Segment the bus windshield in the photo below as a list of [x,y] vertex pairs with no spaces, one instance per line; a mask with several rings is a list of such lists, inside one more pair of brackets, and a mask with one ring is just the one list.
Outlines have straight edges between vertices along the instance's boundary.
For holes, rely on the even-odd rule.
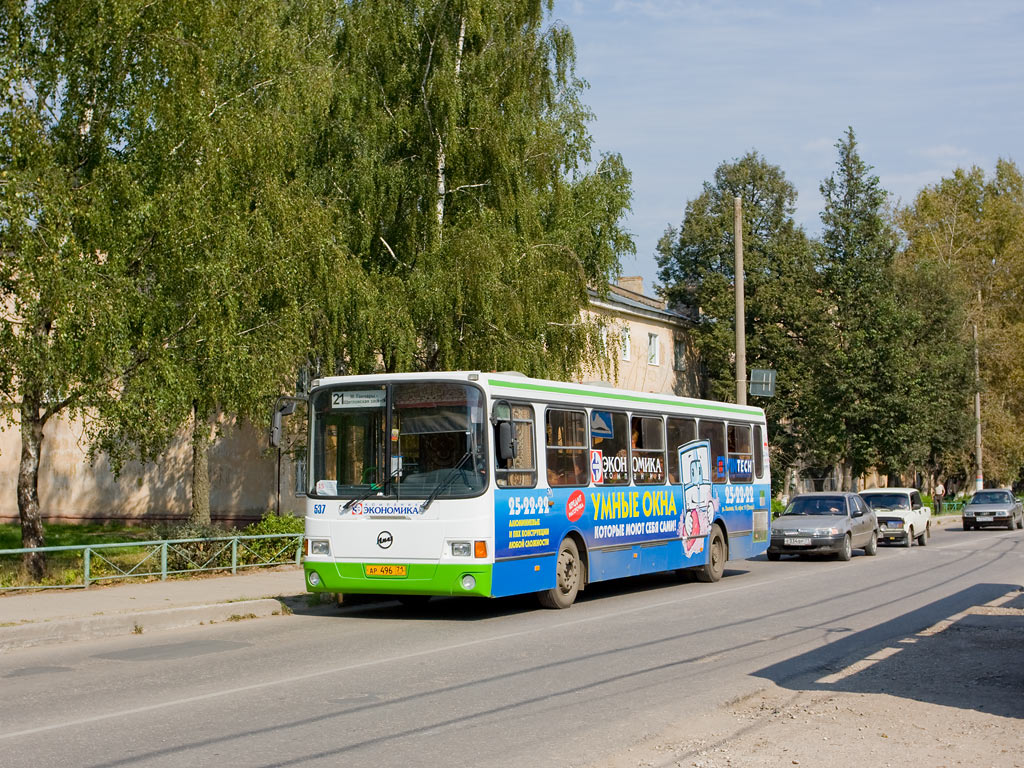
[[476,495],[486,489],[487,467],[483,394],[475,387],[457,382],[433,382],[419,381],[376,386],[341,387],[319,391],[313,401],[311,480],[315,496],[357,497],[371,494],[393,498],[462,497]]

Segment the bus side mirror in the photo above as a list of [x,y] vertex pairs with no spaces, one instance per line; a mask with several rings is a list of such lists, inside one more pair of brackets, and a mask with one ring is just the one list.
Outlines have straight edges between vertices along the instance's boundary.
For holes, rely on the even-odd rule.
[[272,423],[270,433],[270,446],[275,448],[280,446],[282,431],[282,422],[283,416],[290,415],[295,411],[295,400],[279,400],[272,417]]
[[497,446],[499,462],[503,465],[513,459],[517,456],[517,446],[513,431],[511,422],[501,420],[498,424],[498,446]]

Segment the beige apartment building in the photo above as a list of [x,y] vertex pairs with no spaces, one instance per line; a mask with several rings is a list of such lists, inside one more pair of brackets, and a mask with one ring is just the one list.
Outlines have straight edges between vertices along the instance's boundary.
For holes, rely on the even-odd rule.
[[[52,522],[83,520],[132,520],[149,523],[186,518],[190,509],[191,451],[187,438],[179,439],[156,464],[131,463],[116,480],[104,459],[89,464],[83,424],[55,418],[46,426],[40,473],[40,500],[45,520]],[[646,392],[698,396],[700,373],[690,337],[692,322],[659,299],[644,294],[642,277],[622,278],[603,298],[591,291],[591,312],[609,319],[606,347],[614,375],[602,374],[615,386]],[[257,519],[280,504],[281,512],[302,513],[303,497],[295,474],[302,475],[302,459],[293,462],[290,453],[269,450],[267,436],[248,425],[223,424],[223,435],[210,450],[211,512],[215,520],[240,522]],[[16,491],[21,439],[16,425],[0,431],[0,523],[18,520]],[[578,380],[594,381],[597,375],[583,375]]]

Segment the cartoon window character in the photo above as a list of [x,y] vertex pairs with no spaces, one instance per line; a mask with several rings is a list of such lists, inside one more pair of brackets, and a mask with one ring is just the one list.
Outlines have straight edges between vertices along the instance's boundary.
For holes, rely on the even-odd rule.
[[704,551],[705,538],[710,532],[712,523],[717,513],[717,501],[714,496],[711,478],[712,467],[710,441],[706,440],[690,441],[678,449],[679,466],[682,476],[684,504],[678,527],[678,533],[683,540],[684,551],[687,557]]

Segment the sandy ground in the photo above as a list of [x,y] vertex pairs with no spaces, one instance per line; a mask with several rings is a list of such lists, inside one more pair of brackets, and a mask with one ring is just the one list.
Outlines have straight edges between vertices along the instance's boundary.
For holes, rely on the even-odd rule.
[[687,766],[700,768],[802,766],[869,766],[873,768],[953,767],[1024,767],[1024,593],[1018,591],[960,613],[889,648],[876,649],[842,669],[780,686],[766,679],[764,689],[710,713],[681,722],[678,728],[649,739],[593,767],[624,768]]

